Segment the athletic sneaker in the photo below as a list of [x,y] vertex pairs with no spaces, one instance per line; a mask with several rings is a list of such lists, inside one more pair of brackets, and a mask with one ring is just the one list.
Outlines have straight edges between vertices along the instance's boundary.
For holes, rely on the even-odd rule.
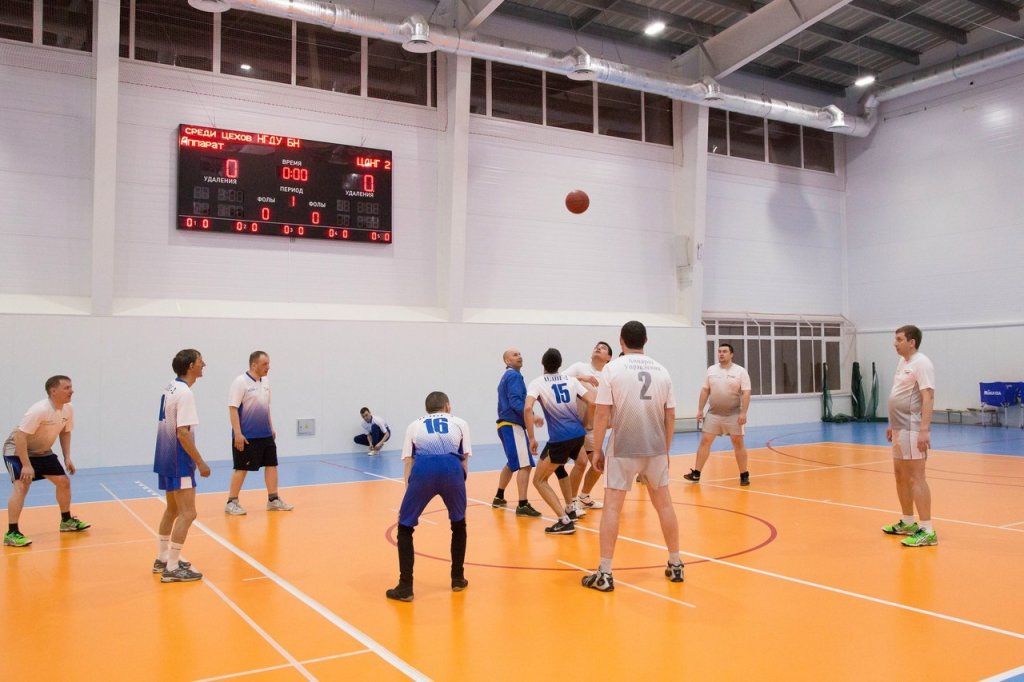
[[458,592],[462,591],[468,587],[468,581],[464,578],[452,578],[451,583],[451,588],[453,592]]
[[495,496],[493,499],[491,504],[492,508],[498,508],[507,507],[507,500],[501,497]]
[[691,468],[690,473],[684,474],[683,478],[688,481],[695,483],[699,483],[700,481],[701,471]]
[[572,523],[578,520],[578,515],[574,507],[573,509],[566,512],[566,513]]
[[907,525],[902,519],[895,523],[882,527],[881,532],[892,535],[913,535],[919,531],[919,526],[915,521]]
[[588,587],[603,592],[609,592],[614,590],[614,581],[611,573],[605,573],[599,570],[592,574],[584,577],[581,582],[584,587]]
[[19,532],[13,531],[15,532],[9,532],[5,534],[3,543],[5,546],[20,547],[24,547],[32,544],[32,540],[26,537]]
[[161,575],[161,582],[165,583],[178,582],[189,582],[201,580],[203,576],[201,573],[194,571],[189,567],[185,567],[180,561],[178,567],[172,570],[165,569]]
[[266,507],[267,511],[291,511],[294,507],[294,506],[285,502],[281,498],[277,498],[268,502]]
[[[152,570],[153,573],[162,573],[166,570],[167,566],[167,562],[161,561],[158,557],[154,562]],[[186,561],[179,560],[179,566],[182,566],[186,568],[191,568],[191,563]]]
[[588,495],[584,494],[577,498],[580,505],[581,506],[587,509],[599,509],[603,508],[603,502],[599,500],[593,499]]
[[535,517],[539,517],[543,515],[539,511],[532,507],[529,502],[517,506],[516,511],[516,516]]
[[380,454],[380,453],[379,449],[374,448],[370,448],[368,452],[368,456],[376,456]]
[[937,545],[937,535],[934,530],[928,531],[923,528],[919,528],[914,534],[900,541],[903,546],[912,547],[930,546]]
[[571,519],[568,523],[564,523],[559,519],[556,523],[549,527],[545,528],[545,533],[550,535],[559,534],[567,535],[575,533],[575,525]]
[[673,564],[669,562],[665,570],[665,576],[672,582],[684,582],[684,566],[682,563],[678,564]]
[[[414,597],[412,587],[400,582],[396,587],[386,590],[386,598],[404,602],[412,602]],[[454,588],[454,581],[453,579],[453,590]]]
[[578,499],[573,502],[573,510],[577,519],[581,518],[587,514],[587,509]]
[[73,516],[66,520],[61,520],[59,528],[60,532],[78,532],[83,531],[91,527],[91,524],[84,522]]
[[740,486],[749,486],[750,484],[749,476],[749,472],[742,472],[740,475]]
[[228,501],[225,506],[225,513],[231,515],[246,515],[247,511],[236,501]]

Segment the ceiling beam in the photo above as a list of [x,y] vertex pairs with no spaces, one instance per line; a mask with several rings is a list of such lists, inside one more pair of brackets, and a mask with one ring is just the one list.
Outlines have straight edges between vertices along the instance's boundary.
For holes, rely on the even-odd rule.
[[460,28],[467,30],[474,30],[480,26],[489,16],[495,12],[504,0],[461,0],[458,2],[459,8],[459,17],[458,21]]
[[852,0],[772,0],[768,4],[700,44],[675,60],[676,65],[683,74],[695,80],[707,76],[717,80],[725,77],[812,25],[848,4]]
[[969,2],[997,16],[1016,22],[1020,21],[1020,11],[1016,6],[1005,0],[966,0]]
[[967,32],[954,26],[938,21],[917,13],[907,4],[896,6],[890,5],[880,0],[852,0],[851,6],[883,18],[902,23],[931,33],[941,38],[962,44],[967,44]]
[[841,43],[853,45],[867,49],[913,65],[920,65],[920,53],[912,50],[870,37],[866,35],[889,22],[882,19],[872,19],[854,31],[844,29],[829,25],[823,22],[807,27],[809,32]]
[[836,96],[841,97],[845,96],[845,87],[834,83],[798,74],[785,72],[780,69],[765,66],[757,63],[751,62],[743,66],[740,71],[754,75],[788,82]]

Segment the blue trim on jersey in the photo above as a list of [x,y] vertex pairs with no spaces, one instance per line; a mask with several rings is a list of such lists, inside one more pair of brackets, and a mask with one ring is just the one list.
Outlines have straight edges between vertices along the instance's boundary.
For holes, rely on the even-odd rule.
[[506,368],[497,388],[498,401],[497,410],[497,422],[507,421],[525,427],[524,414],[526,395],[527,390],[524,378],[519,371],[511,368]]

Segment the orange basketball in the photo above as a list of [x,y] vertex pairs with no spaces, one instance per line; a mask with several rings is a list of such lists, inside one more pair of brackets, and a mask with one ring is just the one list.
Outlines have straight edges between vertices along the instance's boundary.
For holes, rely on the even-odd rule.
[[571,212],[575,214],[580,214],[584,212],[588,209],[590,201],[588,195],[583,190],[573,190],[566,195],[565,202],[566,208]]

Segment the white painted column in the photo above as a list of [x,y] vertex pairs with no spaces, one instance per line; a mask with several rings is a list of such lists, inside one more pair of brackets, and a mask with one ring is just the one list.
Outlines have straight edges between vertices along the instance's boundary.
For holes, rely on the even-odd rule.
[[443,64],[445,78],[439,88],[439,114],[445,122],[444,130],[440,133],[438,171],[438,288],[440,305],[447,310],[447,320],[461,323],[464,313],[465,268],[467,217],[468,156],[469,136],[469,111],[471,76],[471,58],[451,55],[438,55],[439,69]]
[[706,229],[708,154],[707,149],[708,127],[708,108],[697,105],[675,101],[673,105],[675,161],[673,201],[673,213],[675,220],[677,271],[677,313],[686,318],[691,325],[698,326],[701,320],[703,301],[703,247]]
[[118,0],[98,0],[94,4],[95,11],[94,52],[96,71],[94,109],[94,143],[91,278],[92,315],[107,316],[113,313],[116,198],[119,77],[119,26],[120,10]]

